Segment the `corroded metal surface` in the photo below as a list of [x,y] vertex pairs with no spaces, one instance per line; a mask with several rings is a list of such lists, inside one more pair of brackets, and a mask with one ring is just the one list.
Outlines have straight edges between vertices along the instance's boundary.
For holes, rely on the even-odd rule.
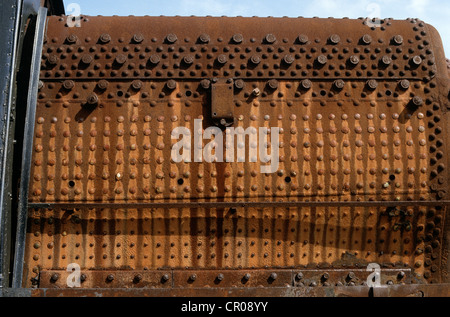
[[[378,263],[385,268],[398,268],[408,272],[404,283],[443,282],[447,280],[447,234],[448,166],[447,143],[448,73],[439,37],[433,28],[418,20],[383,20],[381,27],[371,27],[363,20],[255,18],[84,17],[81,28],[67,28],[64,17],[49,17],[47,35],[43,56],[30,179],[29,216],[24,286],[39,285],[39,272],[63,270],[71,263],[78,263],[84,271],[107,270],[125,274],[126,270],[190,269],[264,269],[269,275],[272,269],[299,268],[318,270],[305,275],[309,285],[327,268],[362,270],[370,263]],[[260,173],[261,162],[242,162],[174,162],[171,158],[171,132],[175,127],[195,128],[194,119],[203,119],[201,130],[213,126],[280,128],[279,163],[276,173]],[[276,202],[282,204],[273,207],[227,204],[238,201],[259,203]],[[198,271],[197,282],[208,285],[210,277],[206,271]],[[355,203],[351,205],[307,205],[309,201]],[[186,270],[177,285],[187,288],[193,285],[182,282],[193,272]],[[237,149],[244,148],[247,157],[253,144],[237,142]],[[305,202],[302,206],[283,206],[282,202]],[[346,281],[331,274],[334,283]],[[191,206],[203,202],[209,206]],[[90,286],[105,287],[100,283]]]

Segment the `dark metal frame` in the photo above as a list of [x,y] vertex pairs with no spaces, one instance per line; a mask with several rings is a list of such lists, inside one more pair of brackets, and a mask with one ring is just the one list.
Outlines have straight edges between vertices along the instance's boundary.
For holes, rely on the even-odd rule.
[[1,4],[0,15],[0,43],[2,43],[2,50],[0,50],[0,133],[1,137],[0,142],[0,237],[0,288],[9,286],[9,269],[11,237],[11,215],[12,181],[11,177],[12,171],[12,164],[10,164],[13,152],[13,124],[15,113],[16,99],[15,95],[16,85],[16,68],[18,61],[18,53],[20,30],[20,15],[22,8],[22,1],[12,0],[3,0]]
[[17,225],[16,242],[13,273],[13,287],[18,288],[22,286],[22,276],[25,247],[26,229],[28,206],[29,177],[31,162],[31,156],[35,118],[38,88],[40,64],[42,56],[42,50],[44,39],[45,28],[47,12],[47,8],[40,6],[37,16],[34,40],[32,59],[30,73],[30,80],[28,90],[27,107],[25,121],[25,126],[23,148],[23,158],[21,166],[21,172],[19,203]]

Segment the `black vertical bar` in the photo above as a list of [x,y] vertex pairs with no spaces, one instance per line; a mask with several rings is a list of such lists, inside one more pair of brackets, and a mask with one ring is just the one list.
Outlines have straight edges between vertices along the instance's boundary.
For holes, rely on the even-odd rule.
[[16,242],[14,263],[13,276],[13,287],[17,288],[22,287],[23,265],[25,249],[26,227],[27,222],[28,204],[29,178],[30,173],[34,126],[36,109],[39,76],[40,64],[42,56],[42,51],[47,11],[47,8],[41,7],[38,12],[37,17],[30,73],[30,79],[28,93],[25,126],[23,145],[23,158],[22,162],[19,199],[19,203],[17,223]]
[[9,286],[9,272],[11,237],[11,182],[12,164],[10,164],[13,151],[13,130],[12,126],[15,104],[15,83],[16,79],[15,72],[17,61],[17,48],[18,50],[20,16],[22,0],[2,0],[0,3],[0,41],[1,45],[0,54],[0,288]]

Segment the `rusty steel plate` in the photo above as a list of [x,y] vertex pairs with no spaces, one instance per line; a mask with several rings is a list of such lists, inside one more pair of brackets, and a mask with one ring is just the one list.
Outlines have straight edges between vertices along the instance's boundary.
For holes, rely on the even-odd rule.
[[[28,203],[28,230],[25,256],[24,287],[39,286],[40,272],[63,271],[74,262],[88,275],[102,269],[110,272],[178,270],[173,282],[185,288],[212,285],[207,270],[237,269],[261,271],[261,282],[274,270],[314,268],[311,279],[328,270],[351,269],[362,273],[370,263],[379,263],[383,269],[404,270],[404,283],[441,283],[447,281],[448,223],[448,140],[449,76],[440,38],[434,28],[419,20],[383,20],[380,27],[371,27],[367,20],[334,19],[170,17],[85,17],[78,28],[66,27],[66,17],[49,17],[43,52],[33,142]],[[223,132],[223,143],[218,136],[193,141],[182,161],[174,161],[172,150],[179,140],[171,137],[177,128],[204,133],[211,127]],[[242,141],[225,142],[229,128],[262,131],[266,141],[257,142],[248,135]],[[261,171],[270,164],[249,155],[258,146],[276,154],[277,165],[273,173]],[[196,149],[204,150],[214,142],[215,153],[233,152],[233,160],[209,161],[196,155]],[[196,282],[183,285],[193,270],[198,272]],[[345,280],[330,273],[334,284]],[[271,287],[286,283],[280,276]],[[101,288],[101,276],[91,286]]]

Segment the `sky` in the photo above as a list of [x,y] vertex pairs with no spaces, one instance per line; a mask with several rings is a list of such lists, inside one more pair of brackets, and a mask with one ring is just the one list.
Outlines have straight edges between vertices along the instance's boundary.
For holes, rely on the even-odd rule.
[[188,16],[192,15],[199,16],[255,16],[264,17],[268,16],[279,17],[285,16],[290,17],[315,17],[326,18],[330,17],[339,18],[346,17],[350,18],[371,17],[402,19],[411,18],[418,18],[435,27],[440,33],[446,54],[450,59],[450,1],[446,0],[314,0],[174,0],[129,0],[125,1],[103,0],[64,0],[67,14],[75,14],[74,7],[69,5],[76,2],[82,15],[97,15],[110,16],[114,15],[125,16],[130,15],[141,16],[145,15],[156,16],[162,15],[169,16]]

